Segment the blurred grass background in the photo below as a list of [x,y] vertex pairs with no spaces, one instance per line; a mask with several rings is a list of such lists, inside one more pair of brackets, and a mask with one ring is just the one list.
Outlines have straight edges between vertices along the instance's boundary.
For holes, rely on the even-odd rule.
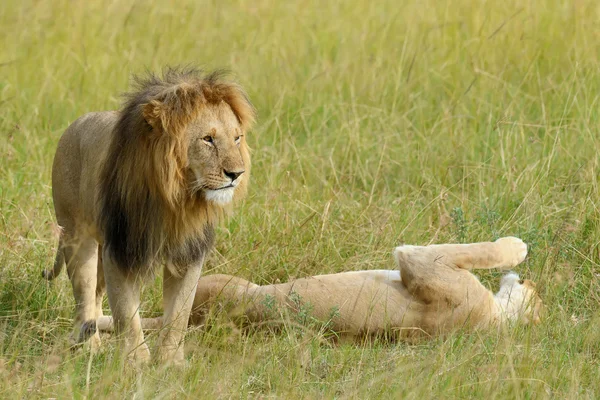
[[[338,398],[597,398],[600,394],[600,290],[598,202],[600,3],[589,0],[478,1],[474,0],[345,1],[152,1],[5,0],[0,8],[0,396],[6,398],[91,397],[212,398],[223,397]],[[476,334],[460,334],[418,345],[376,343],[332,345],[317,328],[291,326],[275,336],[261,331],[244,335],[219,319],[208,332],[192,331],[187,342],[188,365],[182,372],[150,365],[138,373],[121,367],[110,339],[106,351],[94,357],[66,349],[74,301],[66,274],[50,284],[41,279],[41,270],[52,265],[56,243],[49,174],[56,144],[67,125],[86,111],[116,109],[132,74],[179,64],[230,68],[249,93],[259,112],[259,124],[248,138],[253,150],[253,178],[248,199],[219,231],[217,245],[204,271],[235,274],[261,284],[321,273],[393,267],[391,251],[395,245],[491,240],[503,235],[518,235],[530,245],[530,256],[517,272],[537,282],[550,313],[542,326]],[[147,315],[161,311],[159,278],[145,290],[143,309]],[[500,272],[481,272],[481,280],[495,290]]]

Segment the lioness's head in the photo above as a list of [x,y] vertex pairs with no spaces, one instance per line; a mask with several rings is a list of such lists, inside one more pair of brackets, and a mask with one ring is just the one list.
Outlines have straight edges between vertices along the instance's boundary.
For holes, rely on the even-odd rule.
[[153,152],[155,156],[163,158],[154,161],[154,174],[161,177],[162,185],[160,189],[169,204],[176,207],[178,198],[184,197],[203,196],[206,201],[224,206],[236,197],[245,193],[250,169],[250,158],[245,136],[246,132],[254,120],[254,110],[243,90],[237,85],[222,79],[222,73],[214,73],[203,77],[195,71],[165,77],[169,84],[156,93],[142,106],[142,113],[145,120],[152,128],[151,140],[154,148],[161,150]]
[[512,320],[518,320],[527,324],[532,322],[537,325],[541,322],[542,315],[544,311],[544,305],[536,289],[536,285],[533,281],[520,279],[516,273],[511,272],[502,277],[500,284],[500,289],[495,297],[502,307],[508,318]]

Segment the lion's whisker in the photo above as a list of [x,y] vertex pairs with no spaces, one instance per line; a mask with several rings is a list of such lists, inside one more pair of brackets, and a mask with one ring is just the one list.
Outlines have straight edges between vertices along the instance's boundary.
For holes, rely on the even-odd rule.
[[188,189],[189,193],[189,194],[193,195],[202,190],[207,188],[206,184],[203,183],[201,179],[197,179],[192,182],[191,183]]

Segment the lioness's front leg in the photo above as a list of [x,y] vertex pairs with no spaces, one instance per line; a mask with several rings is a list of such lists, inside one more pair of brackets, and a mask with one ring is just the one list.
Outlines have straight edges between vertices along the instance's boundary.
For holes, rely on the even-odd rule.
[[159,346],[157,355],[158,361],[180,363],[184,360],[183,342],[196,292],[196,291],[202,268],[203,258],[198,263],[191,265],[181,272],[180,276],[173,275],[169,266],[165,266],[163,276],[163,298],[164,306],[163,327],[160,333]]
[[106,248],[104,248],[102,260],[105,274],[105,279],[109,302],[113,317],[114,329],[124,342],[124,350],[128,356],[138,362],[147,362],[150,358],[150,353],[147,345],[144,341],[144,337],[139,313],[140,297],[140,278],[133,272],[126,271],[114,262]]
[[397,247],[394,252],[403,283],[412,294],[427,302],[442,299],[447,302],[459,304],[469,295],[473,298],[475,293],[487,293],[487,291],[468,270],[476,269],[511,268],[522,262],[527,254],[527,245],[521,240],[514,237],[505,237],[493,242],[486,242],[467,244],[444,244],[424,246],[415,246],[407,245]]
[[433,262],[440,263],[466,270],[479,269],[512,268],[523,262],[527,254],[527,246],[521,239],[514,237],[506,237],[498,239],[494,242],[485,242],[465,244],[443,244],[424,246],[403,246],[412,248],[411,254],[416,257]]

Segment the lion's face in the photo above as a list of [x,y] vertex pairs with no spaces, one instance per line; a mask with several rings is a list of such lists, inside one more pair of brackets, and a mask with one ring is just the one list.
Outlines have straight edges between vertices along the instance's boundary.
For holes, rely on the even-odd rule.
[[248,174],[247,170],[249,161],[248,151],[243,133],[237,118],[227,103],[222,103],[203,108],[195,120],[188,125],[186,134],[189,139],[188,154],[188,173],[190,181],[190,188],[193,193],[202,192],[208,201],[224,205],[232,201],[234,194]]

